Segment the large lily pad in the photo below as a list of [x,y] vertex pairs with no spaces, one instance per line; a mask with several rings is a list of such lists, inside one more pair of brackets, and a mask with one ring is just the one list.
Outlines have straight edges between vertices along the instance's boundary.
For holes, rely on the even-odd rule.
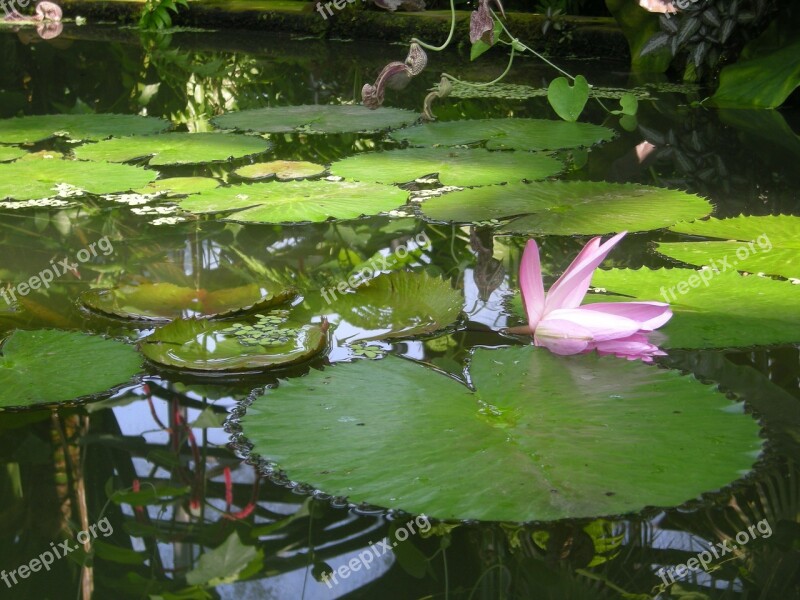
[[113,289],[101,289],[84,292],[81,296],[81,302],[90,309],[110,315],[131,319],[160,320],[171,320],[182,317],[221,317],[244,311],[263,309],[289,301],[296,295],[292,290],[276,288],[271,290],[255,283],[237,287],[210,291],[205,289],[188,288],[165,282],[149,284],[128,285]]
[[30,116],[0,120],[0,142],[16,144],[25,143],[34,143],[60,134],[77,140],[98,140],[113,137],[154,134],[163,131],[169,127],[169,122],[160,118],[113,114],[64,114],[62,115],[52,115]]
[[605,127],[586,123],[570,123],[562,121],[515,118],[439,122],[419,125],[394,132],[390,136],[395,139],[408,141],[411,145],[422,146],[440,145],[445,146],[485,143],[488,149],[551,150],[588,146],[613,139],[614,131]]
[[220,133],[166,133],[157,135],[113,139],[79,147],[74,150],[76,158],[87,160],[115,162],[124,162],[150,156],[149,165],[193,164],[228,160],[266,152],[271,146],[269,142],[258,137]]
[[254,445],[253,451],[286,473],[287,477],[348,500],[425,514],[432,518],[522,521],[593,517],[633,512],[649,506],[673,507],[724,487],[750,470],[761,447],[758,424],[717,390],[687,376],[638,363],[593,355],[558,357],[539,347],[476,349],[469,370],[475,393],[455,380],[413,362],[391,356],[381,361],[359,361],[312,372],[307,377],[285,381],[256,400],[241,420],[244,434]]
[[213,321],[205,319],[178,319],[160,328],[139,343],[140,350],[149,360],[166,366],[202,372],[262,370],[290,365],[305,361],[324,350],[327,345],[327,326],[301,324],[278,319],[279,324],[274,324],[271,316],[257,315],[248,319],[233,321]]
[[422,148],[411,148],[377,153],[362,153],[334,163],[330,169],[333,174],[349,179],[385,183],[405,183],[426,175],[437,173],[440,182],[445,185],[476,186],[514,181],[543,179],[559,173],[563,168],[562,162],[548,155],[523,152],[492,152],[482,149]]
[[96,336],[75,332],[52,330],[24,331],[16,330],[8,337],[0,348],[0,390],[0,407],[25,406],[68,401],[103,393],[130,380],[140,369],[142,361],[135,349],[130,345]]
[[325,172],[325,166],[305,161],[293,161],[280,160],[263,163],[258,163],[247,165],[236,170],[235,173],[243,178],[250,179],[261,179],[274,177],[281,181],[306,178],[318,176]]
[[569,182],[553,181],[469,189],[450,193],[427,200],[422,207],[425,216],[433,220],[460,223],[479,222],[517,217],[505,224],[501,231],[532,235],[539,234],[569,235],[574,234],[599,234],[623,231],[643,231],[667,227],[681,221],[700,218],[710,213],[713,207],[704,198],[684,192],[635,184],[618,184],[603,182]]
[[128,165],[124,165],[52,159],[53,160],[21,161],[0,165],[0,199],[30,200],[57,196],[62,189],[80,190],[96,194],[102,194],[127,191],[141,188],[156,179],[158,172]]
[[[789,282],[754,276],[742,276],[732,271],[716,273],[710,270],[705,273],[689,269],[666,269],[652,270],[644,268],[638,270],[622,269],[596,271],[591,283],[613,294],[628,296],[625,300],[632,299],[669,302],[675,315],[667,324],[651,335],[660,346],[672,348],[713,348],[746,347],[800,342],[800,287]],[[619,301],[616,297],[589,295],[586,302],[610,300]]]
[[331,322],[338,325],[337,336],[344,336],[348,342],[367,339],[390,339],[429,334],[452,325],[458,319],[463,307],[463,294],[444,279],[423,273],[397,271],[362,282],[357,273],[351,279],[356,286],[343,285],[344,292],[333,287],[320,290],[319,296],[307,294],[302,312],[310,318],[315,315],[325,314]]
[[22,157],[28,153],[26,151],[20,148],[8,146],[0,146],[0,163],[12,161]]
[[270,223],[320,222],[330,219],[351,219],[390,211],[405,203],[408,193],[391,186],[369,183],[318,181],[292,181],[230,186],[207,191],[178,202],[182,209],[195,213],[214,213],[240,211],[228,216],[228,220]]
[[309,133],[331,133],[379,131],[404,126],[417,120],[419,114],[408,110],[384,107],[374,111],[361,105],[303,105],[297,106],[264,108],[227,113],[211,120],[217,128],[270,133],[286,133],[296,131],[303,131]]
[[778,216],[742,216],[721,220],[713,218],[708,220],[689,223],[679,223],[669,229],[684,234],[714,238],[720,238],[726,241],[706,241],[667,243],[658,243],[658,252],[685,263],[700,266],[713,266],[754,273],[766,273],[800,280],[800,217],[782,215]]

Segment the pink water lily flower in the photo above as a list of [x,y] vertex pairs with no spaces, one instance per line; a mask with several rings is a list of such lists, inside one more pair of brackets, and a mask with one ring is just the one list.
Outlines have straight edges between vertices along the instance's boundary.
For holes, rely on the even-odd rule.
[[650,343],[645,334],[665,324],[673,316],[668,304],[659,302],[622,302],[600,303],[580,306],[589,288],[593,273],[627,232],[622,232],[601,244],[600,237],[593,237],[545,295],[538,245],[534,240],[528,241],[523,254],[520,271],[520,286],[529,325],[510,329],[510,333],[521,333],[533,335],[536,346],[544,346],[556,354],[569,355],[596,350],[601,354],[611,354],[632,360],[637,359],[652,363],[652,356],[666,355],[658,347]]

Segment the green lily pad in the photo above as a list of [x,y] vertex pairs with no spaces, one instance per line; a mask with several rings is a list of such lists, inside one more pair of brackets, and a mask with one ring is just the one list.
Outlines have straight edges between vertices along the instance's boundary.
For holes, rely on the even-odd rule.
[[[637,270],[628,269],[595,271],[592,284],[619,296],[628,296],[622,301],[633,300],[662,301],[670,303],[675,316],[666,324],[651,336],[655,344],[668,348],[713,348],[746,347],[800,342],[800,287],[789,282],[754,276],[742,276],[733,271],[715,273],[711,270],[704,272],[687,269],[666,269],[652,270],[644,268]],[[586,301],[620,301],[620,297],[588,295]]]
[[70,401],[103,393],[129,381],[141,368],[141,358],[133,347],[124,343],[78,332],[51,330],[25,331],[16,329],[4,342],[0,348],[0,387],[3,391],[0,401],[1,407],[14,407]]
[[[262,335],[251,322],[244,319],[236,322],[201,319],[178,319],[160,328],[139,343],[140,350],[149,360],[166,366],[202,372],[265,370],[303,362],[325,350],[327,343],[326,326],[321,326],[286,322],[272,330],[277,333],[269,337]],[[243,335],[243,331],[253,332],[250,337]]]
[[284,289],[270,290],[255,283],[237,287],[211,291],[180,286],[167,282],[149,284],[129,285],[113,289],[100,289],[85,291],[80,298],[82,304],[92,310],[123,318],[145,320],[171,320],[183,317],[221,317],[252,310],[263,309],[290,301],[295,295],[294,290]]
[[161,192],[165,192],[169,195],[187,195],[194,194],[219,187],[220,181],[211,177],[171,177],[173,178],[158,179],[154,181],[138,191],[144,194],[151,194]]
[[430,146],[437,145],[448,146],[474,144],[486,142],[486,149],[540,150],[552,150],[588,146],[613,139],[614,131],[605,127],[586,123],[572,123],[561,121],[517,118],[501,119],[463,120],[423,124],[393,132],[390,137],[399,141],[405,140],[416,146]]
[[531,235],[540,234],[570,235],[575,234],[599,234],[623,231],[644,231],[668,227],[680,221],[697,219],[708,215],[712,210],[710,203],[698,196],[679,191],[640,185],[577,181],[571,182],[553,181],[469,189],[445,194],[425,201],[422,206],[425,216],[436,221],[466,223],[514,218],[500,231]]
[[250,222],[275,223],[320,222],[330,219],[350,219],[387,212],[405,203],[408,193],[395,187],[369,183],[323,181],[319,180],[261,183],[217,188],[180,201],[179,205],[184,210],[194,213],[214,213],[240,211],[228,216],[227,220]]
[[5,162],[9,162],[25,156],[27,153],[26,151],[20,148],[8,146],[0,146],[0,163]]
[[353,502],[403,510],[437,519],[470,519],[517,522],[592,517],[630,513],[649,506],[667,507],[679,505],[728,485],[751,469],[761,448],[758,424],[716,389],[688,376],[635,362],[593,355],[558,357],[541,348],[524,346],[475,351],[468,370],[475,392],[455,380],[411,361],[391,356],[381,361],[357,361],[311,372],[308,376],[284,381],[255,400],[241,420],[244,435],[254,444],[253,451],[291,479]]
[[71,139],[80,140],[98,140],[113,137],[154,134],[165,130],[171,125],[168,121],[158,118],[133,115],[107,114],[65,114],[61,115],[52,115],[30,116],[0,120],[0,142],[13,144],[34,143],[59,135],[63,135]]
[[193,164],[228,160],[263,153],[270,149],[271,145],[268,141],[258,137],[228,134],[218,133],[168,133],[156,135],[113,139],[77,147],[74,152],[77,159],[113,162],[124,162],[150,156],[149,165]]
[[296,131],[311,133],[333,133],[378,131],[405,126],[417,120],[418,114],[412,111],[402,109],[383,107],[377,110],[372,110],[360,105],[303,105],[301,106],[275,107],[231,112],[212,119],[212,123],[218,128],[267,133],[286,133]]
[[559,173],[563,168],[563,163],[557,159],[543,154],[520,152],[493,152],[481,149],[422,148],[411,148],[375,153],[362,153],[334,163],[331,168],[332,174],[359,181],[372,181],[382,183],[404,183],[436,172],[442,185],[465,186],[476,186],[514,181],[543,179]]
[[0,199],[29,200],[59,196],[67,197],[78,195],[75,190],[98,194],[127,191],[141,188],[155,179],[159,173],[134,166],[103,163],[93,163],[78,161],[52,159],[50,160],[22,161],[0,165]]
[[462,292],[453,288],[448,280],[431,276],[424,272],[397,271],[364,281],[356,274],[350,278],[354,287],[343,281],[342,289],[328,288],[319,291],[319,296],[307,294],[302,312],[309,318],[323,313],[334,325],[346,322],[355,327],[358,331],[347,328],[349,342],[368,339],[392,339],[429,334],[447,327],[456,322],[463,308],[464,301]]
[[317,176],[325,172],[325,166],[305,161],[288,161],[280,160],[263,163],[258,163],[241,167],[234,172],[241,177],[249,179],[261,179],[274,177],[281,181],[307,178]]
[[764,273],[786,277],[800,279],[800,217],[781,215],[777,216],[742,216],[721,220],[713,218],[708,220],[677,224],[669,229],[678,233],[726,240],[668,243],[659,243],[656,248],[664,255],[688,264],[700,266],[713,266],[754,273]]

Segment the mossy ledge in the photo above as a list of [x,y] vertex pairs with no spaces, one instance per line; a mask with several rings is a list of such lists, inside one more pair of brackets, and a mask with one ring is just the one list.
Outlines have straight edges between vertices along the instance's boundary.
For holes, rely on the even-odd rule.
[[[189,10],[182,9],[173,19],[175,25],[213,29],[277,31],[331,38],[360,39],[376,39],[388,41],[403,41],[416,37],[438,44],[446,39],[449,29],[449,11],[404,12],[390,13],[358,3],[349,5],[325,20],[316,10],[316,2],[284,0],[205,0],[192,3]],[[613,18],[591,17],[561,17],[565,32],[542,33],[543,15],[528,13],[508,13],[508,27],[515,35],[533,47],[554,56],[607,57],[622,60],[629,60],[629,50],[623,34]],[[143,3],[126,1],[99,2],[83,0],[63,0],[62,5],[66,17],[83,16],[94,22],[136,23]],[[468,38],[470,11],[457,11],[456,39],[461,43]]]

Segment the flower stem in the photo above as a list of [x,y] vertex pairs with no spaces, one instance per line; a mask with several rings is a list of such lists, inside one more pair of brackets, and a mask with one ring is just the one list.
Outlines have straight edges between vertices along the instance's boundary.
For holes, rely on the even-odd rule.
[[499,22],[504,31],[512,40],[512,44],[515,43],[529,52],[570,79],[574,81],[576,78],[552,62],[542,55],[526,45],[513,36],[502,21],[494,11],[493,9],[490,9],[494,18]]
[[472,83],[460,80],[457,78],[447,73],[442,73],[442,77],[445,77],[454,82],[470,87],[478,88],[488,86],[496,83],[502,80],[509,72],[513,63],[515,52],[513,45],[512,47],[508,63],[506,68],[502,74],[490,82],[480,83]]
[[438,52],[444,50],[450,43],[453,37],[455,28],[456,20],[454,0],[450,0],[451,20],[451,25],[449,34],[444,44],[438,47],[430,45],[416,38],[411,38],[411,43],[416,43],[425,49]]

